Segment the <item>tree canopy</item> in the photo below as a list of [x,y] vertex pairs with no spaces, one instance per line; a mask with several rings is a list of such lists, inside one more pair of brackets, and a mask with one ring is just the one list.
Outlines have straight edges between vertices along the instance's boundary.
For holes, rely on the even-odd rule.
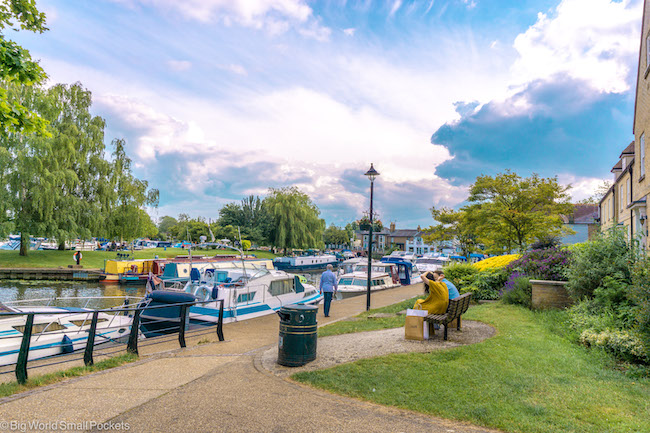
[[424,239],[428,242],[441,244],[446,241],[457,240],[463,253],[467,257],[477,249],[477,240],[476,223],[473,219],[471,214],[465,211],[456,211],[446,208],[442,208],[438,209],[434,207],[431,210],[433,219],[439,223],[426,229]]
[[570,186],[561,186],[556,178],[542,178],[537,174],[524,178],[510,171],[493,176],[479,176],[470,188],[469,205],[462,208],[467,218],[471,218],[480,242],[495,251],[508,251],[515,247],[521,252],[525,251],[528,245],[534,240],[550,236],[556,236],[570,231],[563,227],[562,215],[569,215],[574,211],[567,192]]
[[299,248],[323,248],[322,236],[325,225],[325,221],[319,218],[320,211],[307,195],[295,187],[276,188],[269,189],[269,195],[266,199],[269,213],[273,220],[273,226],[271,234],[271,239],[274,246],[282,249]]
[[46,121],[18,99],[10,98],[8,94],[8,85],[24,85],[28,86],[41,83],[46,79],[47,75],[37,62],[32,60],[29,51],[4,36],[7,29],[16,30],[20,29],[40,33],[48,30],[45,26],[45,15],[36,8],[35,0],[0,0],[0,135],[35,132],[45,133]]

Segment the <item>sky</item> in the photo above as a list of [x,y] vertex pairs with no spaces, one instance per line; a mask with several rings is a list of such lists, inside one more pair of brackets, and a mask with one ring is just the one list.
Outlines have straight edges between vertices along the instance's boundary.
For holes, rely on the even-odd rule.
[[362,216],[369,206],[370,183],[364,175],[372,163],[380,175],[374,183],[374,207],[385,226],[394,221],[399,229],[431,226],[431,206],[457,208],[465,202],[468,188],[478,175],[495,175],[509,169],[525,177],[535,172],[571,185],[575,201],[592,195],[633,138],[632,126],[643,0],[327,0],[37,0],[38,7],[46,13],[49,31],[39,35],[23,31],[6,35],[28,49],[49,74],[49,84],[80,82],[93,93],[93,113],[106,119],[106,144],[117,138],[125,139],[135,174],[160,191],[160,205],[149,212],[154,218],[181,213],[215,219],[221,206],[252,194],[264,196],[270,187],[296,186],[311,197],[327,224],[343,225]]

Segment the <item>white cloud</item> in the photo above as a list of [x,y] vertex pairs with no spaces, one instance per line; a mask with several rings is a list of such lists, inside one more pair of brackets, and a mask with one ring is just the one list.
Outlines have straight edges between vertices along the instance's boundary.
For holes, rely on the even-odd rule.
[[473,9],[477,4],[475,0],[462,0],[465,5],[466,5],[468,9]]
[[608,0],[563,0],[555,10],[553,16],[539,13],[537,22],[515,39],[514,46],[520,57],[512,67],[514,84],[524,84],[537,79],[547,79],[558,73],[565,73],[572,77],[585,81],[601,92],[623,92],[629,89],[628,78],[633,65],[629,60],[638,52],[639,26],[643,2],[635,0],[612,1]]
[[399,10],[402,5],[402,0],[394,0],[389,13],[389,17],[393,17],[398,10]]
[[568,191],[572,198],[573,202],[577,202],[584,199],[591,197],[598,192],[599,188],[603,185],[605,181],[612,181],[609,179],[591,177],[583,177],[565,173],[558,176],[558,181],[563,185],[570,185],[573,187]]
[[354,28],[345,28],[347,29],[343,29],[343,33],[348,36],[354,36],[356,29]]
[[192,62],[185,60],[171,60],[167,61],[168,66],[173,70],[178,72],[185,71],[189,70],[192,66]]
[[218,68],[238,75],[246,76],[248,73],[246,69],[241,65],[237,64],[229,64],[227,65],[219,65]]

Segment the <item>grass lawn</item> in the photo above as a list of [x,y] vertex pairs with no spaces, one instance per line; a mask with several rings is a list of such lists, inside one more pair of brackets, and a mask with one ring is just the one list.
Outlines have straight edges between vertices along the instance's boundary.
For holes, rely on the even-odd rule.
[[121,355],[100,361],[91,366],[80,366],[57,372],[33,377],[29,377],[25,384],[20,384],[16,381],[0,384],[0,397],[6,397],[17,393],[26,391],[37,387],[49,385],[53,383],[59,382],[67,378],[82,376],[93,372],[100,371],[115,367],[138,360],[138,356],[129,353]]
[[[0,253],[0,267],[9,267],[13,268],[28,267],[50,267],[55,268],[61,266],[65,267],[75,263],[72,257],[74,252],[70,250],[64,251],[49,250],[29,251],[27,256],[23,257],[19,255],[18,251],[10,251],[2,250]],[[104,259],[116,259],[117,252],[95,251],[82,252],[83,257],[81,264],[86,268],[97,268],[104,269]],[[136,259],[142,259],[153,258],[157,255],[161,258],[172,258],[178,255],[187,255],[187,250],[176,248],[167,248],[165,252],[163,248],[145,249],[133,252]],[[233,250],[192,250],[193,255],[199,255],[212,256],[216,254],[238,254]],[[267,251],[250,251],[247,253],[256,255],[259,258],[274,258],[277,256]]]
[[400,327],[404,326],[405,322],[405,315],[397,315],[392,317],[372,318],[367,317],[376,313],[396,313],[413,307],[416,299],[424,298],[423,296],[413,298],[399,303],[377,309],[373,309],[368,312],[364,312],[358,315],[354,321],[341,321],[328,325],[322,327],[318,329],[318,337],[376,330]]
[[[425,354],[399,354],[363,360],[320,371],[297,373],[292,378],[320,388],[386,405],[395,406],[450,419],[462,420],[512,432],[650,432],[650,379],[632,379],[614,368],[614,361],[605,354],[580,347],[561,335],[562,325],[555,321],[564,317],[562,312],[540,313],[498,303],[472,307],[464,317],[489,323],[498,329],[498,335],[478,344]],[[343,321],[330,326],[348,326]]]

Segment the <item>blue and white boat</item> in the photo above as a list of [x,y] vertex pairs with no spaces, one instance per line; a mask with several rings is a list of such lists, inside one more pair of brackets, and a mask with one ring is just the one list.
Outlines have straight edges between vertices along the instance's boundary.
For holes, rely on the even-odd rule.
[[325,270],[328,264],[330,264],[336,268],[339,262],[335,255],[327,254],[322,254],[318,255],[309,255],[290,257],[280,257],[273,260],[274,267],[279,270],[290,271],[308,271]]
[[[34,305],[40,303],[51,303],[53,299],[34,300],[0,303],[0,313],[15,313],[0,316],[0,366],[13,364],[17,362],[25,329],[27,313],[35,313],[28,360],[33,360],[68,353],[85,348],[88,338],[93,309],[72,307],[62,307]],[[120,339],[129,335],[132,322],[132,317],[121,315],[120,307],[116,307],[114,312],[99,312],[95,340],[96,345]],[[82,298],[55,298],[59,301],[79,300]]]
[[386,256],[381,259],[381,262],[395,264],[398,268],[399,278],[401,285],[408,285],[416,283],[421,281],[420,276],[420,272],[416,264],[409,260],[403,258],[397,257],[392,257]]
[[[244,320],[274,313],[283,306],[298,303],[317,305],[323,298],[315,286],[301,281],[300,277],[281,271],[262,267],[251,269],[248,265],[244,268],[218,269],[206,269],[199,280],[187,282],[181,290],[171,290],[170,288],[154,290],[148,297],[151,301],[149,306],[187,302],[198,300],[202,303],[189,307],[189,322],[207,325],[217,323],[219,314],[219,299],[224,301],[223,323]],[[172,329],[178,326],[179,313],[170,310],[163,312],[159,309],[144,310],[140,327],[146,336],[158,335],[162,333],[158,329]],[[168,324],[163,323],[169,318]]]

